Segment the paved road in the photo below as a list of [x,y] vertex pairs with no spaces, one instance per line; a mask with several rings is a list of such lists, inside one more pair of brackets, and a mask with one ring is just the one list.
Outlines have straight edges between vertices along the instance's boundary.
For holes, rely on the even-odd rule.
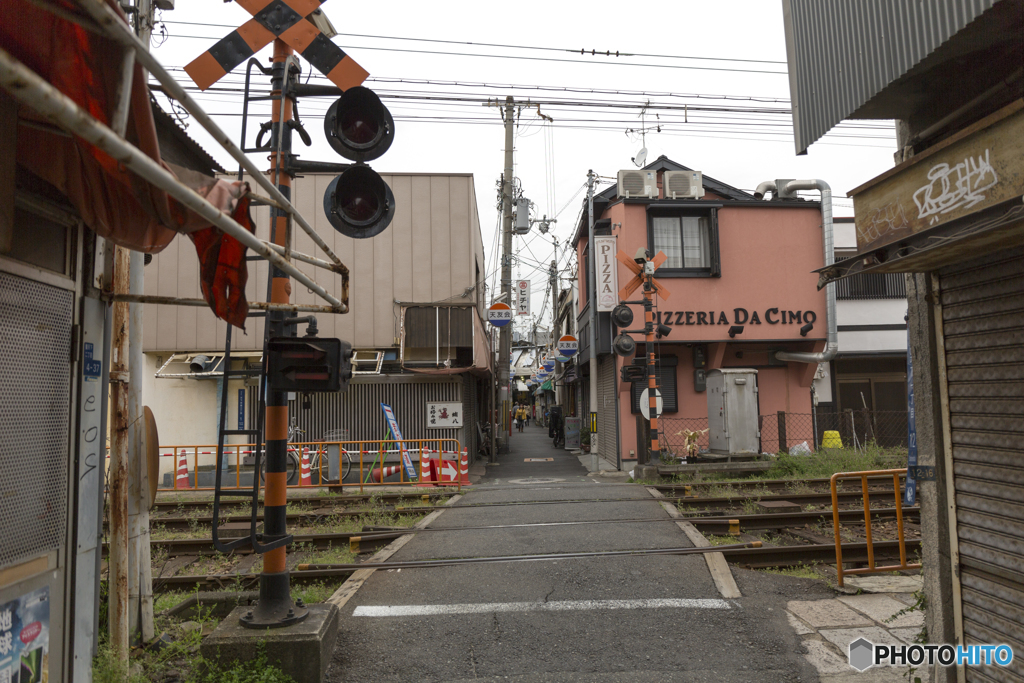
[[[377,571],[344,608],[329,681],[470,681],[486,679],[517,681],[814,681],[818,676],[800,654],[804,648],[788,624],[784,610],[787,599],[831,595],[817,583],[734,569],[743,599],[722,601],[701,556],[624,556]],[[444,530],[419,534],[392,557],[394,561],[442,558],[689,547],[690,541],[642,486],[600,483],[574,457],[552,447],[543,428],[527,427],[523,434],[512,433],[512,448],[458,504],[490,504],[485,507],[446,510],[430,527]],[[608,524],[465,529],[485,525],[520,525],[608,519]],[[548,461],[526,462],[527,458],[553,458]]]

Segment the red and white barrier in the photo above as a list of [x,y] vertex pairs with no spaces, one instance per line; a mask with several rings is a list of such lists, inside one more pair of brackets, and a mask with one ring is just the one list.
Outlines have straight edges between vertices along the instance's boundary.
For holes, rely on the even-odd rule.
[[303,448],[302,451],[300,463],[300,486],[312,486],[309,456],[309,448]]
[[182,449],[179,456],[175,485],[175,489],[190,489],[189,481],[186,450]]
[[426,449],[422,449],[420,453],[420,463],[419,482],[416,486],[433,486],[437,478],[432,458],[430,456],[430,451]]
[[459,478],[461,486],[466,486],[471,485],[468,474],[469,474],[469,468],[468,449],[464,447],[460,457]]

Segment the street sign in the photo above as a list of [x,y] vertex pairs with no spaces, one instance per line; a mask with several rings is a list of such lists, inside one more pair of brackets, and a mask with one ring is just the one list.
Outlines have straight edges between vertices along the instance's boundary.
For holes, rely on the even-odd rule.
[[[639,400],[641,412],[644,418],[649,420],[651,419],[650,410],[649,389],[644,389]],[[660,417],[664,410],[662,394],[659,390],[656,390],[656,413],[655,418]]]
[[350,360],[352,352],[350,344],[341,340],[328,338],[298,338],[285,337],[271,339],[268,343],[268,383],[272,390],[294,392],[336,392],[341,390],[351,376]]
[[546,360],[543,362],[543,366],[546,371],[550,372],[554,369],[555,365],[555,360]]
[[560,337],[557,343],[557,350],[564,356],[570,357],[578,352],[578,341],[573,335],[565,335]]
[[517,315],[530,315],[530,281],[526,280],[521,280],[516,282],[517,303]]
[[570,358],[564,355],[558,355],[557,357],[556,355],[556,360],[560,363],[564,363],[569,362]]
[[505,303],[498,302],[490,306],[488,310],[488,321],[494,326],[500,328],[504,327],[512,321],[513,314],[511,308]]

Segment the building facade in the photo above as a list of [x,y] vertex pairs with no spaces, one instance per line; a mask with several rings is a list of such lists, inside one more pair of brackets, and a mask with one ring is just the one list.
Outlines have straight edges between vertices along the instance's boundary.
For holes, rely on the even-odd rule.
[[[350,313],[318,315],[319,336],[348,340],[354,347],[354,374],[347,391],[336,394],[289,395],[289,407],[304,440],[379,440],[388,433],[380,403],[392,405],[405,439],[455,439],[474,456],[477,449],[477,423],[489,399],[490,345],[484,322],[484,258],[472,176],[464,174],[383,175],[396,197],[396,216],[387,230],[370,239],[354,240],[332,230],[319,206],[331,175],[307,174],[293,181],[293,200],[350,271],[346,283],[340,274],[300,264],[308,275],[337,297],[347,285]],[[157,417],[163,447],[216,444],[225,325],[204,308],[146,305],[144,322],[145,400]],[[146,294],[177,297],[200,297],[198,269],[188,241],[176,240],[147,266]],[[228,429],[253,429],[256,418],[258,377],[229,379]],[[232,365],[258,370],[262,361],[263,318],[254,318],[245,333],[233,333]],[[427,403],[461,403],[466,417],[461,427],[433,428],[427,418]],[[259,261],[251,267],[245,293],[249,300],[262,300],[267,284],[267,264]],[[253,209],[259,237],[268,235],[269,208]],[[315,304],[315,296],[300,285],[293,285],[292,303]],[[312,255],[316,249],[305,233],[295,231],[295,250]],[[213,455],[200,458],[200,465],[212,465]],[[242,443],[245,437],[229,437],[228,443]]]
[[[1024,2],[1013,0],[863,4],[791,0],[784,2],[790,80],[798,154],[843,118],[897,119],[896,165],[850,192],[854,200],[857,252],[822,272],[823,280],[851,279],[863,274],[906,275],[917,450],[908,453],[908,464],[930,469],[907,471],[921,508],[921,543],[928,642],[968,645],[1009,644],[1017,651],[1024,646],[1024,400],[1024,84]],[[1016,656],[1009,667],[967,665],[933,668],[931,681],[1024,681],[1024,665]]]
[[[632,258],[639,248],[669,257],[654,275],[669,296],[656,299],[655,323],[666,326],[669,332],[654,345],[658,360],[657,377],[664,401],[664,428],[668,451],[682,442],[678,433],[691,421],[707,420],[708,400],[701,374],[716,368],[749,368],[757,370],[759,415],[775,416],[779,411],[809,416],[814,413],[811,389],[818,364],[776,360],[776,351],[819,352],[825,349],[827,324],[826,298],[812,270],[824,264],[821,208],[818,202],[801,199],[756,200],[752,195],[703,175],[704,196],[699,199],[668,199],[662,186],[665,172],[690,170],[662,156],[640,171],[656,173],[657,197],[625,198],[613,186],[594,197],[595,236],[615,236],[617,251]],[[580,264],[578,318],[581,415],[597,411],[599,454],[619,468],[647,453],[646,422],[640,414],[639,400],[646,383],[621,381],[622,367],[635,361],[611,353],[611,341],[617,333],[607,312],[596,314],[595,349],[589,345],[589,308],[593,295],[586,209],[573,241]],[[765,451],[780,448],[778,435],[762,424]],[[615,260],[618,287],[622,287],[634,274]],[[635,334],[637,362],[642,363],[646,350],[643,335]],[[643,327],[643,308],[632,304],[635,330]],[[589,406],[589,384],[597,381],[599,405]],[[597,351],[598,377],[590,377],[588,359]]]

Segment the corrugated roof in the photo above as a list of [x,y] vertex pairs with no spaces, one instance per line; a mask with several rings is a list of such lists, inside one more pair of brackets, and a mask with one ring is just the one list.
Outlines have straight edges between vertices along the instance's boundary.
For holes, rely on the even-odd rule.
[[996,4],[999,0],[868,0],[853,2],[846,0],[783,0],[784,18],[796,154],[804,154],[809,146],[842,120],[853,117],[858,110],[892,83],[905,75],[954,35]]

